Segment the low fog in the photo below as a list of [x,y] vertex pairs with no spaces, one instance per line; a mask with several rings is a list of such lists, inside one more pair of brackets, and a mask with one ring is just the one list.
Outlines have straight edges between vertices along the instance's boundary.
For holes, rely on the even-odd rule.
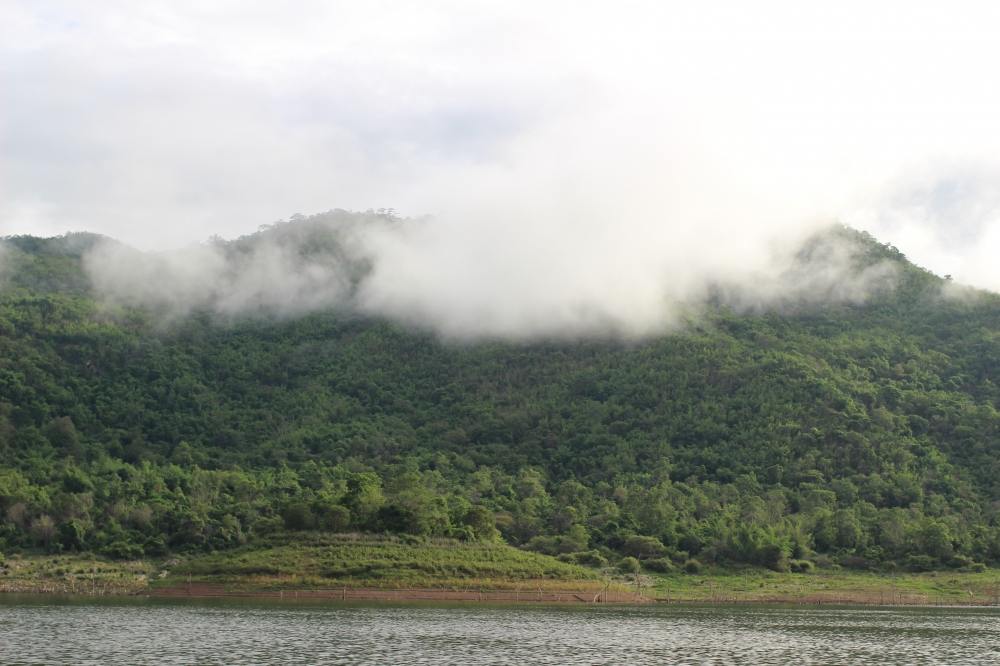
[[[763,260],[726,266],[709,262],[676,244],[642,249],[627,239],[564,248],[565,254],[552,254],[529,238],[500,238],[474,243],[435,218],[401,219],[389,213],[334,211],[263,226],[259,232],[227,243],[219,239],[170,252],[146,253],[107,239],[84,255],[84,265],[99,298],[105,303],[147,308],[164,323],[197,311],[211,313],[223,322],[246,317],[291,317],[322,310],[381,317],[419,327],[451,339],[499,338],[520,340],[596,336],[632,339],[672,331],[698,320],[705,308],[721,304],[743,311],[826,306],[835,303],[859,303],[895,287],[898,264],[864,259],[862,246],[839,226],[822,227],[811,239],[791,239],[754,248]],[[738,251],[727,243],[719,250]]]

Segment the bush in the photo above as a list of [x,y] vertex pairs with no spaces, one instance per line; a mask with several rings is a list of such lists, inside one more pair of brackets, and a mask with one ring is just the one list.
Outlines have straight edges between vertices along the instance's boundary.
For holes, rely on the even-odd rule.
[[253,525],[254,531],[259,534],[263,535],[276,533],[281,531],[284,527],[284,523],[283,519],[277,516],[260,517]]
[[476,535],[473,529],[467,525],[463,525],[459,526],[451,526],[446,530],[445,535],[448,538],[454,539],[465,542],[471,542],[476,541]]
[[572,553],[559,555],[557,559],[565,562],[584,566],[599,567],[604,567],[608,565],[608,560],[598,550],[589,550]]
[[526,544],[526,548],[532,551],[550,555],[556,555],[560,553],[560,544],[558,538],[554,536],[535,536]]
[[343,506],[335,504],[332,504],[321,507],[318,512],[320,517],[319,524],[325,530],[335,532],[342,532],[348,529],[351,523],[351,515],[349,509]]
[[425,533],[423,522],[418,514],[410,508],[397,504],[388,504],[378,509],[375,515],[374,522],[378,531],[398,534],[402,533],[417,534]]
[[766,544],[759,549],[757,555],[758,563],[772,570],[779,572],[787,572],[789,568],[788,556],[784,547],[779,544]]
[[643,567],[648,570],[659,573],[670,573],[676,570],[674,564],[669,558],[656,558],[643,561]]
[[864,557],[856,555],[846,555],[839,560],[841,565],[850,569],[861,570],[869,570],[873,568],[873,564],[871,561]]
[[809,573],[815,570],[815,564],[809,560],[796,559],[790,560],[789,565],[790,571],[794,573]]
[[683,550],[679,550],[671,554],[670,557],[673,562],[678,565],[683,565],[690,557],[690,553]]
[[143,546],[133,543],[119,540],[108,545],[101,549],[101,553],[113,559],[125,560],[141,558],[144,554]]
[[972,565],[975,561],[971,558],[963,555],[956,555],[948,561],[948,566],[957,569],[962,568],[966,568]]
[[158,556],[163,556],[169,553],[163,536],[158,535],[156,536],[147,538],[144,542],[142,546],[145,555]]
[[422,545],[428,543],[428,539],[425,535],[409,534],[401,534],[399,537],[400,542],[406,545]]
[[294,503],[287,506],[282,513],[282,517],[286,528],[292,530],[308,530],[315,527],[315,518],[310,507],[304,503]]
[[972,558],[962,555],[956,555],[948,563],[950,567],[960,569],[963,571],[978,573],[985,572],[987,568],[985,564],[980,562],[975,562]]
[[934,569],[937,562],[936,558],[929,556],[931,555],[911,555],[907,557],[904,564],[908,570],[918,572],[930,571]]
[[550,536],[542,535],[531,538],[525,546],[530,550],[550,555],[569,554],[580,551],[587,546],[586,541],[563,535]]
[[818,568],[823,569],[829,569],[836,568],[836,564],[828,555],[824,554],[819,554],[814,557],[814,563]]
[[689,533],[682,537],[679,543],[680,547],[691,554],[699,554],[704,545],[704,544],[700,537],[693,533]]
[[627,555],[640,559],[658,558],[664,556],[666,549],[659,539],[653,537],[636,535],[628,537],[625,541],[622,547],[622,552]]
[[79,550],[83,547],[86,533],[86,528],[81,521],[75,519],[60,524],[58,530],[59,540],[63,548],[67,550]]
[[698,560],[694,559],[688,559],[684,564],[684,571],[689,574],[699,574],[702,570],[702,564]]
[[463,518],[463,523],[471,529],[475,539],[483,541],[496,541],[499,537],[499,532],[496,527],[496,520],[492,511],[485,507],[476,505],[472,507],[468,510]]
[[640,563],[637,558],[629,556],[622,559],[618,564],[618,568],[621,573],[630,574],[638,574],[640,571]]

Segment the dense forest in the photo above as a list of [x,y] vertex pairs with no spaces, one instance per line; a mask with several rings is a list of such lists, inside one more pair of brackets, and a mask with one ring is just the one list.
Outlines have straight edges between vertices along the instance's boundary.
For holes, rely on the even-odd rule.
[[[281,530],[369,531],[478,540],[499,540],[581,564],[604,565],[630,556],[651,572],[745,563],[798,572],[818,566],[919,570],[1000,565],[1000,296],[956,288],[864,234],[839,227],[828,232],[854,245],[859,265],[888,260],[899,268],[895,287],[858,302],[801,303],[744,311],[719,297],[677,332],[642,340],[453,341],[341,306],[286,317],[259,313],[222,317],[207,307],[165,319],[151,306],[102,302],[83,267],[82,257],[100,238],[82,233],[53,238],[8,237],[0,261],[0,550],[92,551],[120,559],[232,547]],[[311,221],[288,222],[225,245],[233,253],[269,235],[300,233]],[[349,267],[351,276],[366,269],[363,261]]]

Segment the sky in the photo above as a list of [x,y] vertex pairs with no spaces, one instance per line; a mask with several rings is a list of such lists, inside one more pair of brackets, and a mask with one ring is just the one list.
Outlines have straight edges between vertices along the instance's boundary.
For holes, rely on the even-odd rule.
[[[380,239],[382,307],[437,316],[429,292],[465,308],[469,321],[516,311],[523,320],[596,309],[647,308],[665,292],[685,296],[719,274],[740,278],[765,272],[775,253],[833,219],[871,232],[922,265],[975,286],[1000,290],[1000,85],[1000,4],[984,2],[592,2],[574,1],[272,2],[0,0],[0,235],[88,230],[112,236],[143,250],[171,250],[218,235],[231,239],[296,213],[393,208],[407,216],[432,216],[405,239]],[[525,306],[519,301],[541,283],[553,286]],[[492,304],[488,312],[468,310],[485,295]]]

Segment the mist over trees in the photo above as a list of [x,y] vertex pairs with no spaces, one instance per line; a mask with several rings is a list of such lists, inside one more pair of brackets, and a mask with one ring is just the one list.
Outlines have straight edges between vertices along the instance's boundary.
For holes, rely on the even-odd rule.
[[217,242],[199,250],[208,272],[188,272],[190,259],[130,258],[132,251],[85,233],[50,239],[18,237],[5,240],[7,274],[0,300],[0,549],[91,550],[118,558],[224,548],[279,530],[355,530],[490,540],[496,539],[597,567],[629,557],[648,570],[696,569],[707,563],[746,563],[783,570],[835,564],[865,568],[967,568],[1000,561],[1000,416],[996,370],[1000,365],[1000,298],[984,292],[959,292],[870,237],[840,228],[798,249],[777,273],[778,283],[708,284],[663,334],[612,325],[525,329],[526,335],[476,335],[371,306],[368,282],[380,267],[357,223],[393,232],[402,222],[387,214],[341,215],[334,226],[325,217],[291,220],[234,242]]
[[[81,249],[83,266],[95,298],[102,304],[140,308],[164,322],[199,311],[225,321],[247,317],[285,318],[329,310],[391,320],[457,340],[503,339],[521,341],[602,337],[640,339],[682,329],[706,307],[726,306],[740,312],[792,309],[812,305],[859,303],[894,290],[900,276],[899,253],[840,225],[828,225],[778,238],[751,229],[715,245],[704,238],[673,236],[668,228],[646,239],[632,236],[632,226],[624,223],[618,238],[597,242],[592,231],[555,238],[499,234],[492,245],[440,218],[402,219],[390,209],[360,213],[337,210],[262,226],[258,232],[229,242],[217,237],[203,244],[165,252],[141,252],[109,239],[96,239]],[[627,249],[627,260],[617,256]]]

